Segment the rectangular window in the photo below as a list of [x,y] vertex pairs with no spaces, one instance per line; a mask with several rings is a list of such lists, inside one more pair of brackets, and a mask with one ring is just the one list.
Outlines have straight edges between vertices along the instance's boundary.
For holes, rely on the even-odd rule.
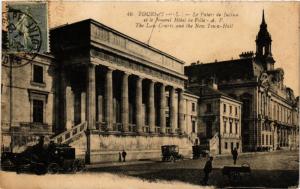
[[234,143],[232,142],[231,142],[231,149],[232,151],[234,147]]
[[230,122],[230,133],[232,133],[232,122]]
[[262,134],[262,145],[264,145],[264,134]]
[[235,115],[238,115],[238,109],[239,108],[235,107]]
[[229,106],[229,109],[231,115],[232,113],[232,106]]
[[206,133],[208,138],[211,138],[212,136],[212,122],[211,121],[207,121],[206,124]]
[[194,113],[195,109],[195,103],[192,103],[192,110]]
[[196,132],[196,128],[195,121],[192,121],[192,132],[195,133]]
[[235,125],[235,133],[238,134],[238,122],[236,122]]
[[270,140],[269,144],[272,145],[272,135],[270,135],[269,140]]
[[223,112],[226,113],[226,104],[223,104]]
[[266,135],[266,145],[268,145],[268,135]]
[[33,122],[36,123],[43,123],[43,105],[44,107],[43,101],[39,100],[33,100]]
[[33,66],[33,82],[39,83],[43,83],[43,68],[42,66],[34,65]]
[[239,143],[237,141],[236,146],[236,148],[239,149]]
[[210,104],[206,104],[206,112],[209,113],[212,111],[211,108],[211,104],[209,103]]
[[226,121],[224,121],[224,133],[226,133]]
[[225,149],[228,149],[228,145],[226,141],[225,144]]

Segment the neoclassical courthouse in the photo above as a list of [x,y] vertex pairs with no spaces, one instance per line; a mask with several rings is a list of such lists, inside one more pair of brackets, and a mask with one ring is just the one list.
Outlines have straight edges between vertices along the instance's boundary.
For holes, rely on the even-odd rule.
[[2,84],[2,144],[3,149],[11,148],[15,151],[21,150],[27,144],[35,141],[39,135],[47,135],[57,143],[66,143],[76,146],[78,155],[85,156],[89,162],[118,161],[120,151],[127,150],[128,159],[140,159],[160,157],[162,145],[171,144],[179,145],[182,154],[190,154],[192,145],[198,142],[197,134],[197,105],[198,97],[185,91],[184,85],[188,78],[184,75],[184,62],[159,50],[145,44],[108,27],[94,20],[89,19],[56,28],[51,31],[51,55],[40,54],[31,63],[18,68],[3,67]]
[[[298,132],[297,102],[291,89],[283,85],[283,69],[275,69],[271,51],[271,38],[264,20],[256,40],[257,46],[256,55],[242,54],[240,59],[214,63],[188,66],[184,71],[184,62],[170,55],[108,27],[92,19],[88,19],[76,23],[65,25],[52,29],[50,33],[50,41],[51,53],[45,54],[39,54],[28,64],[18,67],[2,67],[1,98],[1,150],[11,150],[15,152],[23,150],[26,146],[34,144],[40,136],[46,136],[46,139],[75,146],[77,155],[85,158],[89,162],[118,161],[120,151],[127,150],[127,159],[142,159],[157,158],[161,156],[160,146],[168,144],[178,145],[182,154],[191,155],[192,145],[200,143],[198,129],[204,126],[202,121],[198,121],[201,96],[195,91],[204,78],[213,76],[217,78],[218,90],[227,95],[223,95],[225,99],[230,99],[238,109],[238,117],[242,113],[242,120],[234,118],[239,120],[236,131],[235,145],[243,144],[243,149],[266,146],[271,147],[295,146]],[[231,135],[226,135],[229,144]],[[189,90],[184,89],[187,82]]]

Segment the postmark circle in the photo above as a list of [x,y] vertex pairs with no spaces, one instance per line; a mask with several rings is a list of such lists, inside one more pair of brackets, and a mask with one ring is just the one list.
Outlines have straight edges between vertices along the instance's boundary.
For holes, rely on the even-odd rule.
[[2,22],[6,32],[3,33],[3,42],[2,55],[2,65],[9,67],[18,67],[23,66],[29,63],[36,57],[40,50],[42,43],[42,34],[37,22],[33,18],[29,13],[22,12],[22,11],[10,8],[7,12],[3,13],[4,16]]

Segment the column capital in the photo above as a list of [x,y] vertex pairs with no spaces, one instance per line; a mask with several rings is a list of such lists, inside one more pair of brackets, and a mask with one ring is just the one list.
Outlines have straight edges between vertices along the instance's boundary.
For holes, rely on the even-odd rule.
[[128,76],[132,74],[131,73],[127,71],[122,71],[124,75]]
[[161,86],[167,87],[166,86],[168,85],[162,82],[159,82]]
[[114,68],[109,66],[107,67],[106,67],[108,72],[111,72],[117,69]]
[[86,64],[86,67],[89,68],[95,68],[97,66],[95,64],[89,63],[91,64]]
[[144,77],[139,75],[135,75],[137,79],[138,80],[142,80],[146,78]]

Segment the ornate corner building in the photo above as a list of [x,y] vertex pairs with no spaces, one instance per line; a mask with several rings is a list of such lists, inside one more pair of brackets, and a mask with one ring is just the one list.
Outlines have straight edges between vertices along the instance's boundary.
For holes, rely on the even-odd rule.
[[212,77],[207,79],[203,79],[199,85],[199,83],[189,84],[189,90],[193,93],[200,97],[200,99],[198,102],[198,136],[200,140],[200,146],[204,149],[210,150],[210,154],[230,154],[235,147],[240,153],[242,151],[241,118],[241,110],[242,102],[233,98],[227,94],[218,90],[218,86],[215,81],[215,77]]
[[241,127],[243,151],[262,150],[285,148],[298,148],[299,138],[299,97],[295,98],[293,90],[283,84],[284,78],[284,71],[280,68],[274,68],[275,61],[272,56],[271,36],[267,29],[267,25],[265,21],[264,12],[263,14],[260,29],[256,38],[256,53],[251,52],[247,52],[240,54],[240,59],[209,63],[205,64],[199,63],[194,63],[190,66],[185,66],[185,73],[189,78],[188,85],[188,89],[196,91],[202,89],[199,86],[203,80],[213,77],[217,80],[218,90],[242,102],[242,123]]
[[137,159],[160,158],[162,145],[178,145],[182,154],[191,154],[192,146],[197,140],[197,96],[187,93],[184,89],[184,83],[188,80],[184,73],[184,62],[174,57],[93,20],[90,19],[52,29],[50,35],[51,55],[39,55],[28,64],[18,68],[4,67],[2,77],[2,133],[1,138],[3,150],[19,151],[34,142],[40,135],[49,136],[50,140],[75,146],[77,155],[84,157],[91,163],[109,161],[118,161],[120,151],[126,150],[128,159]]

